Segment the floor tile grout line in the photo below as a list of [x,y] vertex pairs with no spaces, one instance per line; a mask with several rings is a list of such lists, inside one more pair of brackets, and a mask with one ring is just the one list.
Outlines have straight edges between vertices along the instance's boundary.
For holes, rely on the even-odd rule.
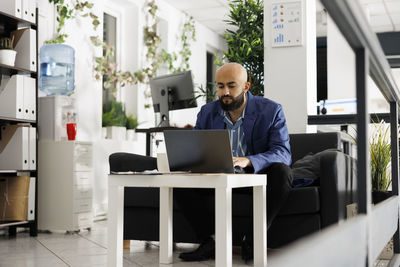
[[78,236],[92,243],[97,245],[102,248],[107,250],[107,247],[104,246],[99,243],[92,240],[78,233],[77,234]]
[[58,258],[64,263],[68,266],[70,267],[72,266],[68,263],[54,252],[46,246],[36,237],[34,237],[35,240],[46,249],[49,251]]
[[[107,247],[104,246],[86,237],[81,235],[82,234],[77,233],[78,236],[101,247],[102,248],[106,249],[107,251]],[[124,256],[123,257],[124,259],[131,263],[136,264],[142,267],[144,266],[139,264],[139,263],[132,261],[128,258]]]
[[128,261],[130,263],[137,265],[141,267],[145,267],[145,265],[143,265],[131,260],[128,258],[124,257],[124,259]]

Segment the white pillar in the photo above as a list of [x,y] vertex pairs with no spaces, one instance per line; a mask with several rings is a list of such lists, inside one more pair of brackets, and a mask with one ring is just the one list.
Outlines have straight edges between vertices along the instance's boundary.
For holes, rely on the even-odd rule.
[[330,16],[328,14],[327,27],[327,66],[328,74],[327,72],[328,88],[328,99],[331,100],[352,98],[356,98],[356,77],[355,56],[354,52]]
[[[283,107],[287,122],[288,128],[290,133],[294,133],[315,132],[316,126],[307,126],[307,115],[316,115],[316,11],[315,0],[264,0],[264,65],[265,97],[280,103]],[[302,9],[301,23],[302,23],[302,46],[272,47],[272,42],[274,39],[272,27],[272,15],[271,8],[274,3],[291,3],[300,1]]]

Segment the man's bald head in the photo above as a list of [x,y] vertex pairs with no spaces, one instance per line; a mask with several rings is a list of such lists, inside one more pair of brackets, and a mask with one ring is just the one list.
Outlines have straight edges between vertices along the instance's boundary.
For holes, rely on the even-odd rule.
[[218,69],[216,73],[216,86],[218,90],[218,94],[220,101],[222,109],[227,111],[231,111],[240,110],[244,108],[246,101],[246,94],[249,89],[250,84],[247,80],[247,73],[245,68],[241,65],[237,63],[227,63]]
[[231,62],[225,64],[216,70],[216,80],[218,83],[218,80],[223,79],[223,80],[230,79],[238,83],[242,84],[246,82],[247,82],[247,72],[245,68],[241,65],[237,63],[233,62]]

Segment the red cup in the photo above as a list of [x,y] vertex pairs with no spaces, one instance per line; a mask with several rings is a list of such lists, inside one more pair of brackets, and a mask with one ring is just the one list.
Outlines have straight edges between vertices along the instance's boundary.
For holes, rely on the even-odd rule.
[[66,126],[67,130],[68,140],[72,141],[75,140],[77,131],[77,128],[76,123],[67,123]]

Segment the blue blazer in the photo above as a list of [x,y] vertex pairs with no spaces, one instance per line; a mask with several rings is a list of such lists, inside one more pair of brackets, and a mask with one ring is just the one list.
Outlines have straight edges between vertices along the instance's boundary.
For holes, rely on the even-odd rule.
[[[248,157],[251,161],[254,169],[255,174],[268,167],[273,163],[283,163],[287,165],[291,165],[291,156],[288,129],[287,131],[286,120],[281,105],[266,98],[254,96],[249,91],[247,94],[247,102],[243,124],[243,128],[248,151]],[[203,106],[198,114],[195,129],[225,129],[223,111],[218,100]]]

